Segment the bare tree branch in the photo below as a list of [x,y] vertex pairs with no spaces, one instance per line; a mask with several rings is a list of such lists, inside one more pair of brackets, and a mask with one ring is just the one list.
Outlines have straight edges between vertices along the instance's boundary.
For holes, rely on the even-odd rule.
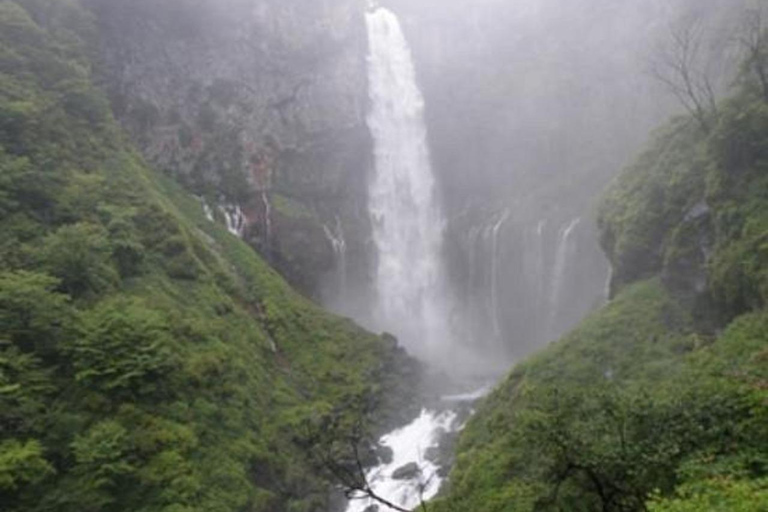
[[745,67],[744,72],[756,80],[764,100],[768,103],[768,33],[766,35],[765,16],[762,8],[755,8],[747,11],[738,36],[737,41],[746,54]]
[[657,52],[652,60],[651,75],[679,100],[683,106],[705,130],[709,131],[711,127],[711,119],[717,115],[717,100],[712,78],[708,72],[702,49],[706,34],[699,20],[690,19],[671,27],[668,41]]
[[[307,424],[303,436],[295,441],[306,450],[315,464],[343,488],[343,493],[348,500],[370,499],[392,510],[399,512],[412,512],[400,506],[377,494],[370,484],[361,453],[361,447],[371,444],[367,438],[362,418],[350,427],[345,427],[339,424],[337,417],[332,415],[317,425]],[[366,417],[362,413],[359,418]]]

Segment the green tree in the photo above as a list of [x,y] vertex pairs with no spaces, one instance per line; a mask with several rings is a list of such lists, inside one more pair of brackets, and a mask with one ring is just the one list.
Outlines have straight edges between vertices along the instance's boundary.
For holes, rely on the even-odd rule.
[[111,397],[132,399],[160,392],[169,374],[177,366],[173,350],[173,340],[169,327],[161,315],[145,306],[138,300],[121,298],[104,303],[84,315],[84,332],[72,344],[70,349],[76,380],[90,389],[99,391]]
[[16,490],[23,485],[38,482],[53,473],[53,467],[44,459],[42,447],[38,441],[21,442],[16,440],[5,440],[0,443],[0,498],[7,492]]
[[98,225],[87,223],[78,223],[64,226],[44,239],[40,257],[45,268],[53,275],[61,279],[61,289],[73,297],[78,298],[102,292],[117,282],[117,273],[111,260],[112,248],[106,230]]
[[67,296],[55,291],[60,281],[50,276],[34,272],[18,271],[0,273],[0,338],[9,341],[24,351],[34,351],[38,356],[49,357],[54,354],[59,343],[68,338],[71,334],[75,318]]

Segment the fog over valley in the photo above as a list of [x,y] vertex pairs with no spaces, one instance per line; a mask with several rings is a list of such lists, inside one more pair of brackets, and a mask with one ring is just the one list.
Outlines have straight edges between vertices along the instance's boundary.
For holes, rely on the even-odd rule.
[[768,4],[760,0],[0,0],[0,510],[15,512],[764,512],[768,506]]

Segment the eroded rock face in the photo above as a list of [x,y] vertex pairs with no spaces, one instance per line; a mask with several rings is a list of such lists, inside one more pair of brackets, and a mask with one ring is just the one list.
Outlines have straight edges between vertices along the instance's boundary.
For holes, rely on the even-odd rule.
[[[240,205],[248,223],[244,235],[290,279],[310,295],[316,294],[323,274],[330,271],[334,261],[332,244],[324,235],[323,226],[342,224],[352,240],[365,240],[369,227],[364,202],[371,149],[365,122],[367,83],[365,64],[367,44],[363,19],[365,3],[358,0],[142,0],[132,1],[110,0],[92,3],[102,29],[102,75],[118,117],[152,164],[165,170],[211,203]],[[276,193],[301,206],[301,217],[272,205]],[[352,242],[348,252],[364,260],[365,248]]]

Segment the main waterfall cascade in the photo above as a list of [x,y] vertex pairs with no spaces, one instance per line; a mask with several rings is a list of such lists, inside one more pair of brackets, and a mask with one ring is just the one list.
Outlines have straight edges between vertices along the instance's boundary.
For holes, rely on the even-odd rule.
[[[470,278],[459,281],[462,297],[452,295],[444,255],[451,253],[444,240],[447,222],[443,214],[430,159],[422,93],[418,87],[411,53],[397,17],[385,8],[372,8],[366,15],[369,44],[368,66],[370,105],[367,123],[373,139],[375,168],[368,187],[368,203],[375,253],[373,327],[394,333],[409,352],[457,379],[499,375],[511,365],[509,346],[520,341],[509,333],[520,329],[527,344],[537,344],[563,327],[563,319],[572,313],[570,303],[585,304],[570,292],[581,284],[574,276],[584,270],[572,262],[583,258],[580,242],[584,237],[581,218],[541,219],[520,229],[519,209],[505,208],[470,226],[463,268]],[[382,437],[378,443],[392,454],[366,470],[366,481],[376,495],[409,510],[438,494],[448,461],[439,457],[439,445],[458,433],[475,400],[490,390],[489,385],[476,392],[443,397],[412,422]],[[324,226],[325,234],[336,255],[340,294],[345,287],[346,247],[339,219],[334,227]],[[346,512],[375,511],[376,500],[359,492],[347,505]]]
[[[367,119],[374,143],[375,171],[369,185],[369,208],[377,257],[374,283],[376,295],[375,314],[378,329],[394,332],[411,354],[437,365],[448,363],[441,356],[455,356],[449,323],[450,302],[445,269],[442,261],[445,220],[441,211],[431,166],[424,115],[424,101],[417,84],[411,53],[396,16],[384,8],[375,8],[366,14],[370,51],[368,63],[371,109]],[[407,510],[436,495],[443,480],[436,455],[441,439],[458,429],[458,414],[453,410],[464,398],[448,397],[440,410],[423,410],[419,418],[381,438],[378,443],[390,451],[391,457],[366,471],[366,480],[377,495]],[[346,512],[374,510],[375,500],[361,494],[347,505]],[[325,233],[331,241],[338,238],[329,228]]]
[[377,8],[367,14],[370,53],[368,63],[371,108],[367,120],[373,138],[375,171],[369,185],[369,208],[377,257],[374,283],[376,296],[375,313],[378,328],[394,332],[411,354],[433,362],[450,347],[451,329],[447,324],[450,310],[449,290],[442,258],[445,221],[441,209],[431,165],[424,114],[424,100],[418,87],[411,52],[396,16],[387,9]]

